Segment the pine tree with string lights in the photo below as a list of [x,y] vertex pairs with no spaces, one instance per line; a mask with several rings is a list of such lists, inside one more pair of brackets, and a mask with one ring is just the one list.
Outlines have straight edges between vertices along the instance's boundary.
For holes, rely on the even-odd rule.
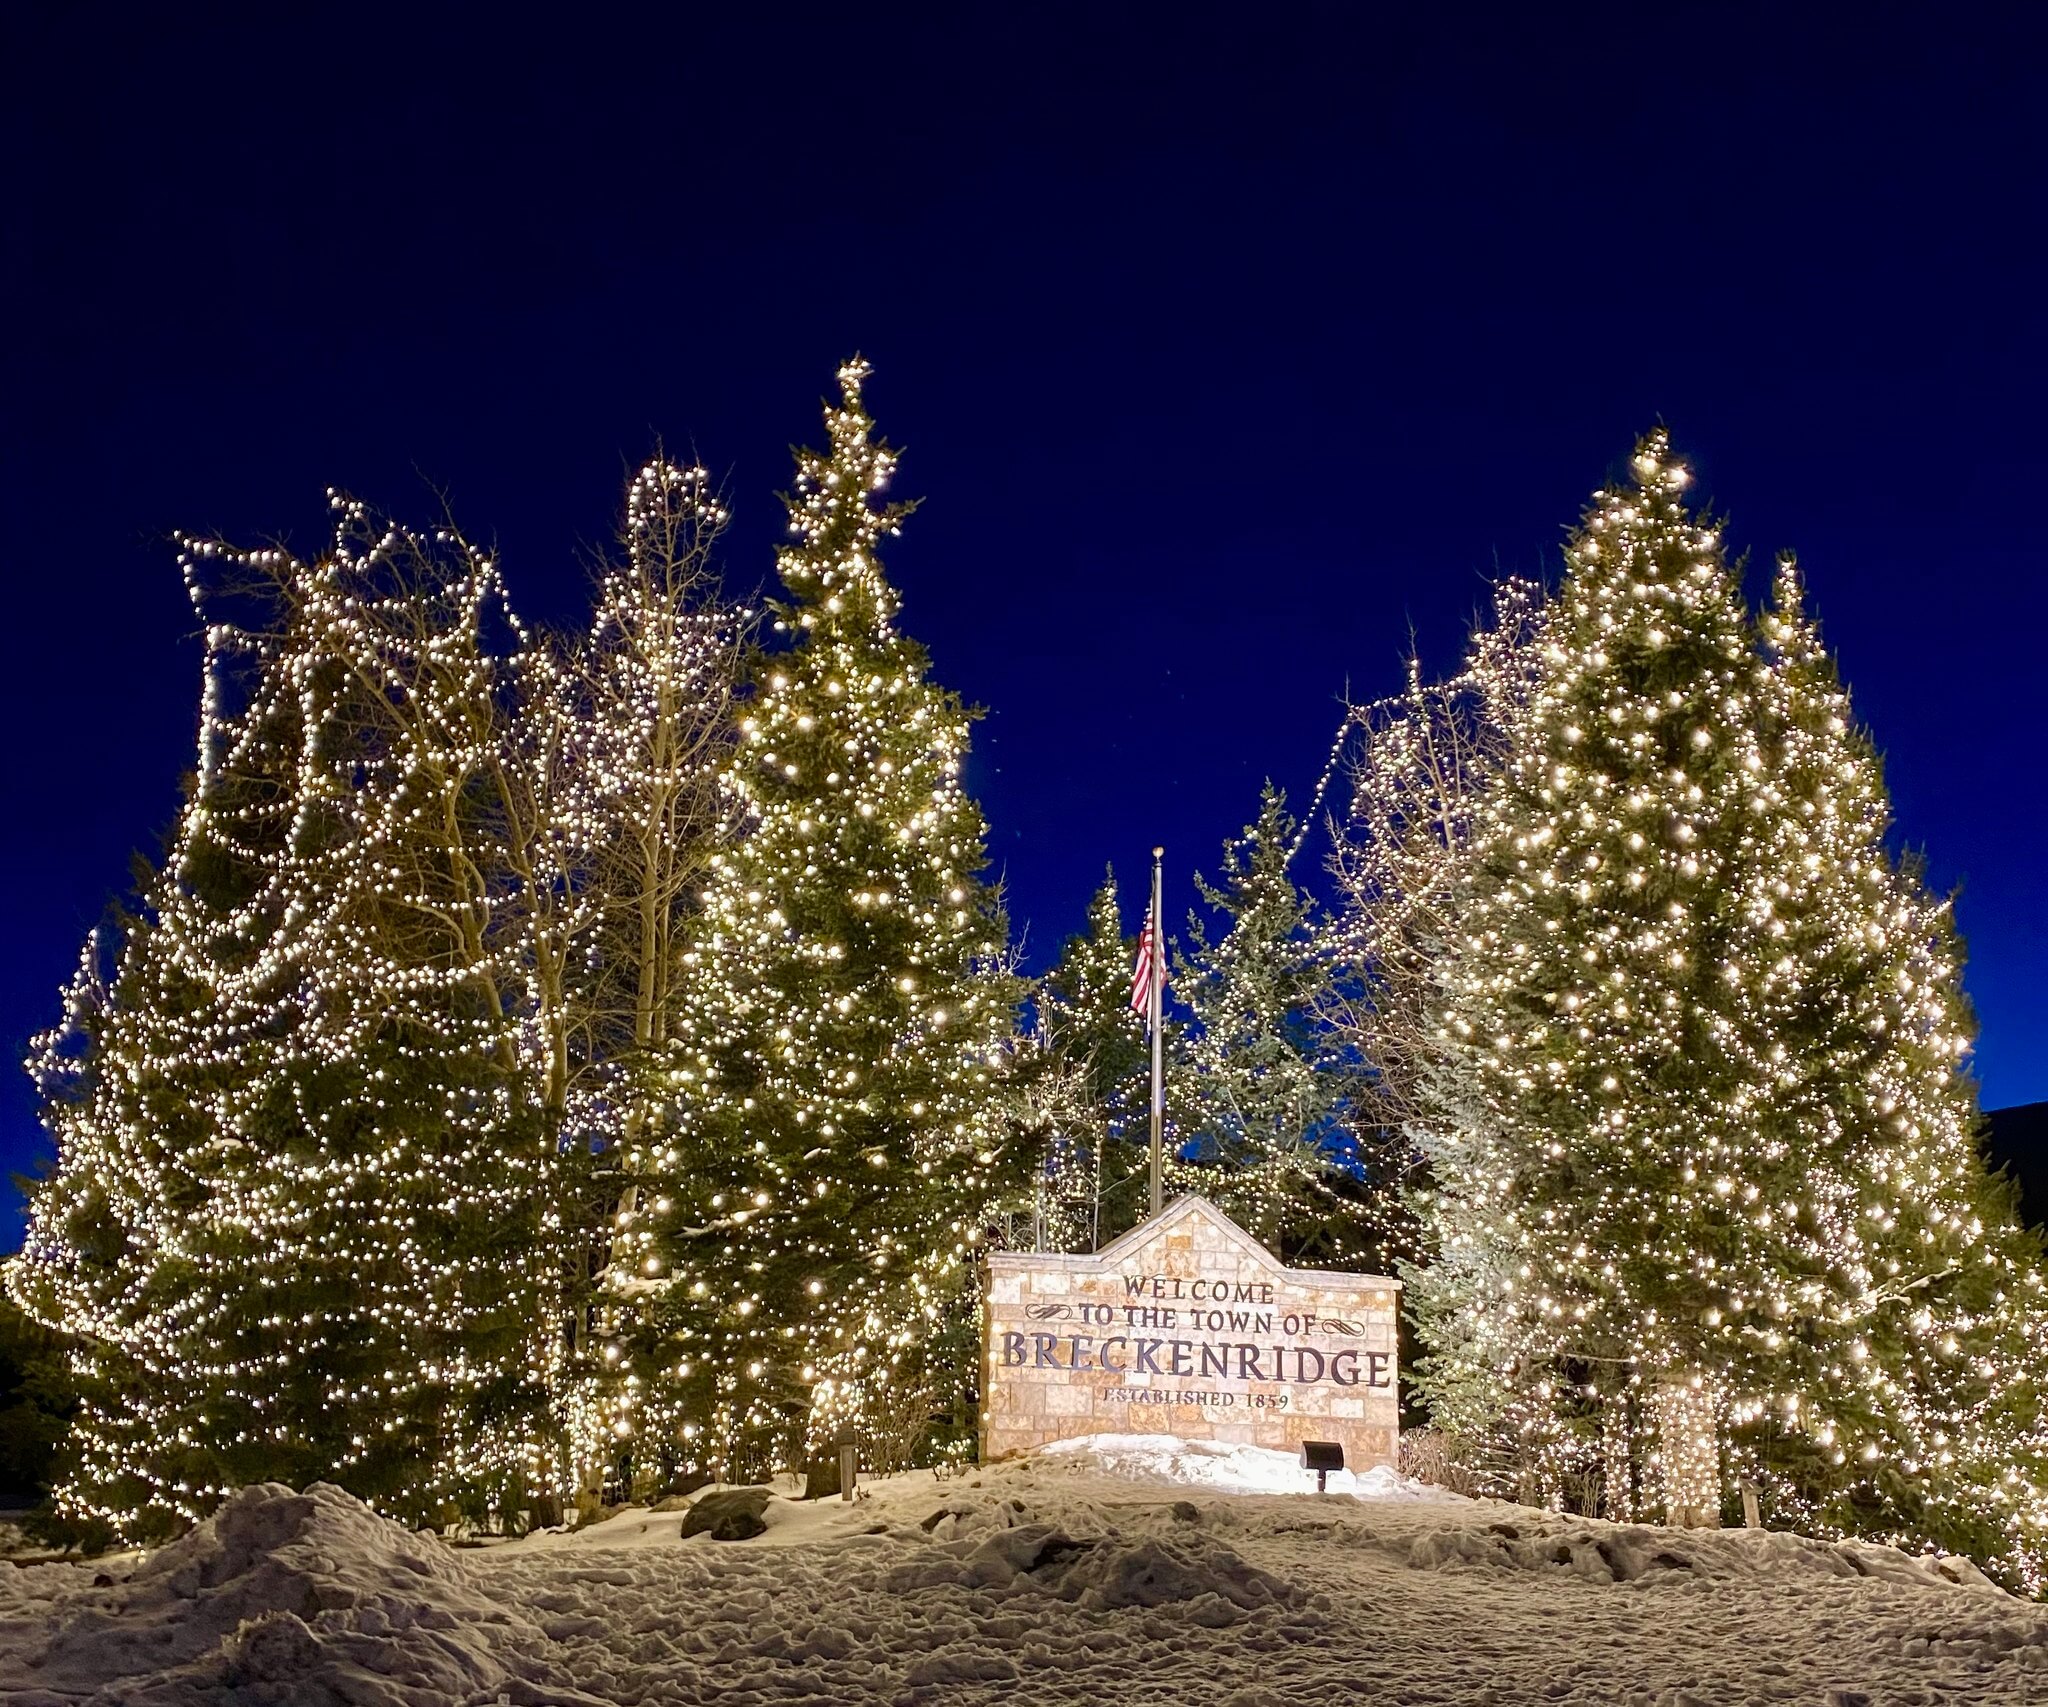
[[924,651],[898,629],[898,598],[878,555],[910,508],[884,500],[897,453],[871,437],[859,360],[840,370],[841,399],[826,409],[829,449],[800,452],[771,647],[755,660],[732,776],[746,832],[711,863],[690,939],[664,1118],[626,1152],[642,1185],[617,1237],[637,1258],[643,1332],[622,1338],[615,1353],[649,1392],[648,1428],[688,1433],[731,1476],[787,1465],[848,1421],[862,1427],[870,1463],[907,1451],[922,1422],[903,1409],[933,1402],[954,1372],[927,1366],[927,1349],[957,1309],[1008,1147],[1007,1070],[1017,996],[998,896],[983,880],[985,824],[961,782],[971,714],[932,681]]
[[506,611],[494,562],[446,529],[413,534],[339,498],[334,548],[317,562],[189,540],[182,561],[208,641],[197,771],[167,860],[113,949],[89,943],[61,1025],[40,1042],[35,1066],[58,1159],[34,1195],[26,1246],[7,1279],[25,1309],[75,1339],[83,1395],[58,1511],[83,1530],[154,1541],[202,1517],[236,1485],[328,1478],[410,1522],[525,1508],[559,1473],[551,1402],[559,1259],[550,1195],[552,1144],[519,1049],[516,877],[507,864],[512,676],[525,639]]
[[1687,513],[1685,473],[1660,430],[1638,446],[1630,482],[1600,491],[1567,546],[1565,585],[1547,614],[1535,684],[1500,773],[1478,805],[1444,956],[1421,1135],[1435,1175],[1427,1208],[1438,1257],[1411,1274],[1411,1306],[1427,1346],[1424,1390],[1441,1425],[1504,1451],[1503,1492],[1601,1503],[1619,1517],[1645,1504],[1712,1522],[1740,1476],[1755,1481],[1769,1522],[1967,1552],[2011,1583],[2035,1589],[2048,1556],[2039,1362],[2044,1346],[2040,1250],[1977,1153],[1974,1090],[1963,1066],[1972,1034],[1949,911],[1885,845],[1888,811],[1878,764],[1803,613],[1789,563],[1761,625],[1751,620],[1715,521]]

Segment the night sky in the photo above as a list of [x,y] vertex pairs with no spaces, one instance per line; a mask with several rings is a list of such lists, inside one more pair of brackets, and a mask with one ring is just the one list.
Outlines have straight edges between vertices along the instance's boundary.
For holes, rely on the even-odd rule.
[[[1305,798],[1338,725],[1340,696],[1390,692],[1412,630],[1432,667],[1449,667],[1495,569],[1556,576],[1560,532],[1653,420],[1665,420],[1761,581],[1776,547],[1798,547],[1830,642],[1886,760],[1902,838],[1959,897],[1987,1107],[2048,1099],[2048,907],[2041,850],[2044,422],[2043,65],[2021,10],[1818,8],[1461,9],[1283,6],[766,8],[753,30],[686,8],[536,10],[494,36],[347,11],[324,23],[15,3],[0,14],[0,515],[4,515],[5,836],[0,1042],[14,1060],[53,1014],[81,936],[171,822],[195,727],[198,649],[166,536],[182,527],[319,548],[328,485],[427,520],[444,492],[466,531],[499,542],[515,598],[539,620],[579,618],[588,548],[610,536],[622,481],[661,435],[729,479],[735,588],[769,576],[791,441],[814,441],[835,365],[857,348],[876,364],[868,402],[906,458],[898,492],[927,500],[888,561],[940,680],[987,708],[970,774],[1033,966],[1045,964],[1112,859],[1136,890],[1152,843],[1167,844],[1173,919],[1268,776]],[[0,1164],[25,1166],[41,1145],[25,1077],[0,1071]]]

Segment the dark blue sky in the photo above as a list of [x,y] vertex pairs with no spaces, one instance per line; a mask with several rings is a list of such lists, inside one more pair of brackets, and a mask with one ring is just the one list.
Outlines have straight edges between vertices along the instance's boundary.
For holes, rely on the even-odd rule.
[[[767,575],[790,440],[812,438],[836,361],[858,347],[878,366],[868,396],[925,504],[890,561],[942,679],[988,708],[972,776],[1036,963],[1074,926],[1106,858],[1135,878],[1153,841],[1170,846],[1174,917],[1268,775],[1305,795],[1336,726],[1338,694],[1390,690],[1412,625],[1431,663],[1448,664],[1493,568],[1555,574],[1558,534],[1647,423],[1662,417],[1758,567],[1795,545],[1863,716],[1885,752],[1903,835],[1960,894],[1988,1106],[2048,1098],[2048,912],[2041,857],[2044,385],[2042,61],[2020,9],[1626,8],[1115,7],[779,8],[756,30],[693,9],[567,10],[492,33],[334,12],[325,24],[17,4],[0,15],[0,478],[7,588],[0,1040],[13,1057],[49,1017],[82,933],[170,819],[194,731],[197,649],[165,535],[181,526],[318,547],[329,483],[418,516],[442,487],[468,531],[495,538],[528,613],[568,620],[581,603],[580,547],[608,535],[622,477],[661,433],[731,476],[735,581]],[[26,1080],[0,1072],[0,1161],[24,1164],[38,1145]]]

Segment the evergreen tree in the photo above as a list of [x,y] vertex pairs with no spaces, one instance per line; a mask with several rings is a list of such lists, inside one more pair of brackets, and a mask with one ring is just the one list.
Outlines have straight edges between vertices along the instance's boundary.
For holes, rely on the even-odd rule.
[[926,1351],[964,1285],[1008,1138],[1004,1081],[1016,999],[997,894],[982,882],[984,822],[961,782],[970,718],[956,697],[930,683],[925,653],[897,629],[898,600],[878,556],[909,507],[880,501],[897,457],[871,436],[860,390],[868,368],[857,360],[841,370],[842,401],[826,410],[829,450],[800,452],[773,627],[785,644],[757,658],[731,780],[746,813],[747,833],[712,860],[688,944],[666,1120],[626,1150],[644,1184],[618,1235],[660,1294],[646,1334],[618,1351],[651,1396],[646,1428],[710,1429],[707,1457],[732,1474],[790,1462],[807,1430],[814,1443],[893,1386],[900,1393],[939,1383],[948,1372],[925,1367]]
[[1761,643],[1713,521],[1690,517],[1680,495],[1686,479],[1660,430],[1637,449],[1634,485],[1600,492],[1568,546],[1566,582],[1548,617],[1535,687],[1502,771],[1476,809],[1440,985],[1425,1137],[1436,1178],[1429,1206],[1439,1260],[1410,1276],[1433,1411],[1453,1431],[1501,1441],[1550,1498],[1591,1468],[1604,1473],[1607,1509],[1626,1515],[1639,1471],[1667,1505],[1716,1500],[1737,1473],[1755,1478],[1776,1521],[1970,1552],[2012,1581],[2035,1586],[2044,1556],[2040,1253],[1977,1156],[1973,1090],[1962,1066],[1971,1030],[1948,913],[1886,849],[1883,783],[1785,574]]
[[1212,943],[1199,915],[1190,915],[1190,947],[1177,958],[1175,988],[1192,1017],[1181,1065],[1187,1106],[1171,1171],[1173,1188],[1204,1194],[1286,1261],[1315,1266],[1357,1268],[1385,1259],[1388,1237],[1399,1224],[1399,1179],[1385,1177],[1386,1157],[1374,1131],[1363,1142],[1354,1123],[1363,1105],[1356,1062],[1322,1021],[1333,971],[1313,900],[1296,885],[1287,869],[1301,839],[1280,791],[1267,782],[1257,819],[1224,848],[1221,883],[1195,876],[1198,892],[1221,926]]
[[235,1485],[326,1477],[415,1522],[528,1500],[555,1472],[547,1403],[553,1356],[551,1149],[518,1049],[523,970],[504,922],[516,914],[507,730],[520,632],[506,614],[494,564],[447,531],[414,535],[337,498],[337,540],[318,563],[191,541],[184,568],[208,635],[198,768],[165,869],[153,876],[107,977],[90,942],[61,1025],[42,1042],[36,1066],[58,1155],[8,1283],[33,1317],[76,1338],[82,1395],[59,1512],[130,1539],[153,1539],[201,1517]]

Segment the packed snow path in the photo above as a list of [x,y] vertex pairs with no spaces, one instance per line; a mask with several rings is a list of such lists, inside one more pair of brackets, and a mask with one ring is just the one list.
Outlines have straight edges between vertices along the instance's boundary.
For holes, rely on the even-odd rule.
[[2000,1594],[1963,1566],[1776,1535],[1624,1527],[1439,1496],[1379,1473],[1354,1494],[1237,1492],[1301,1478],[1280,1456],[1152,1439],[1109,1439],[941,1483],[922,1473],[873,1484],[862,1501],[770,1504],[768,1532],[750,1541],[680,1540],[681,1514],[626,1513],[585,1532],[466,1552],[407,1533],[332,1490],[247,1489],[197,1533],[142,1560],[0,1568],[0,1698],[15,1707],[183,1707],[204,1702],[270,1707],[618,1707],[643,1703],[840,1707],[844,1704],[1349,1703],[1851,1704],[2048,1702],[2048,1610]]

